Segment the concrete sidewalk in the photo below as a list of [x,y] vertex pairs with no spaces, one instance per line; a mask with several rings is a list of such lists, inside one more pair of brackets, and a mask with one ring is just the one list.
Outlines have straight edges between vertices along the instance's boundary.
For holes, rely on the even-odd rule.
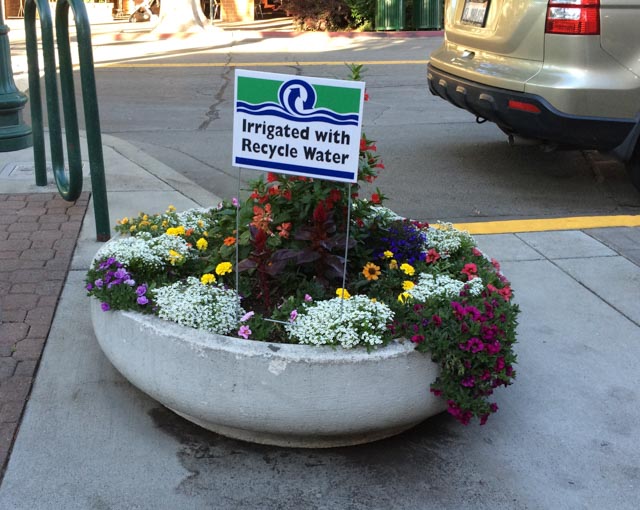
[[[637,368],[640,364],[640,228],[616,228],[476,236],[483,251],[501,262],[521,307],[516,384],[498,395],[500,410],[484,427],[464,427],[442,414],[399,436],[364,446],[326,450],[294,450],[238,442],[203,430],[173,414],[126,382],[104,357],[92,332],[83,277],[97,248],[92,203],[87,194],[73,205],[58,199],[54,187],[38,188],[34,185],[32,149],[0,155],[0,305],[0,442],[0,463],[9,458],[0,488],[0,509],[14,509],[286,509],[516,509],[635,508],[640,485],[640,379]],[[140,211],[159,212],[172,203],[179,209],[216,204],[219,199],[123,140],[103,135],[111,223]],[[96,61],[120,58],[131,47],[106,32],[107,42],[96,47]],[[156,42],[137,37],[136,52],[162,51],[162,44],[193,46],[195,39]],[[233,31],[215,37],[250,37],[256,34]],[[197,44],[211,44],[210,32]]]
[[[640,401],[638,370],[640,360],[639,260],[640,228],[625,228],[477,236],[482,250],[501,261],[521,307],[516,384],[498,395],[500,410],[485,426],[463,427],[442,414],[397,437],[367,445],[329,450],[297,450],[241,443],[203,430],[181,419],[136,389],[120,376],[101,353],[92,331],[82,278],[97,248],[91,199],[87,210],[62,288],[35,381],[21,422],[15,403],[1,408],[2,420],[12,419],[17,435],[0,489],[0,509],[105,509],[308,508],[319,509],[528,508],[635,508],[640,484]],[[219,200],[126,142],[105,135],[104,148],[111,221],[143,211],[156,212],[173,203],[178,209],[215,204]],[[58,203],[52,186],[40,190],[33,185],[31,149],[0,155],[0,208],[8,219],[10,211],[1,204],[37,201],[42,192],[51,209]],[[15,288],[2,286],[3,332],[10,328],[26,329],[38,326],[10,313],[18,296],[27,307],[38,285]],[[10,263],[21,221],[0,224],[0,255],[3,268]],[[0,396],[14,390],[16,399],[29,393],[25,376],[0,370]],[[85,198],[66,208],[66,223],[76,221],[84,210]],[[48,211],[39,211],[41,219],[24,224],[47,225]],[[12,438],[3,433],[4,452]],[[21,384],[5,382],[21,376]],[[37,259],[45,270],[49,261]],[[56,231],[65,232],[64,221]]]

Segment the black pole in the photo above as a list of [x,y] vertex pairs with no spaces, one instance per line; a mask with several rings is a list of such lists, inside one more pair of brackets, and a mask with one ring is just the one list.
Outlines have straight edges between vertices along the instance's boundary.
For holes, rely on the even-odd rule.
[[11,152],[32,146],[32,136],[30,126],[24,124],[22,120],[22,111],[27,101],[27,96],[18,90],[14,81],[11,63],[10,47],[8,35],[9,29],[4,20],[3,2],[0,0],[0,152]]

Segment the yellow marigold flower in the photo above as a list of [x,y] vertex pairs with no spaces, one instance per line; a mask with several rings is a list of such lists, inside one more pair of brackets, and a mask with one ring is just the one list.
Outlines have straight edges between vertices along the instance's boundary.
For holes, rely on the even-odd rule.
[[336,291],[336,295],[341,298],[344,299],[350,299],[351,296],[347,290],[343,288],[338,288]]
[[377,280],[381,273],[380,267],[370,262],[369,262],[363,267],[362,273],[368,281]]
[[197,249],[201,251],[205,251],[208,247],[208,241],[203,238],[201,238],[197,240],[196,245]]
[[407,263],[403,263],[400,267],[401,270],[406,274],[410,276],[412,276],[415,274],[415,270],[414,267]]
[[208,231],[204,231],[202,235],[204,236],[202,237],[209,237]]
[[169,228],[166,230],[166,234],[169,235],[175,236],[184,235],[186,231],[185,230],[184,226],[179,226],[177,227],[173,227]]
[[202,284],[211,284],[216,282],[216,278],[212,273],[203,274],[200,280]]
[[131,231],[129,232],[134,232],[136,229],[136,225],[132,225],[129,230]]
[[229,262],[222,262],[217,265],[215,269],[215,273],[219,275],[223,275],[232,272],[232,264]]
[[383,252],[384,257],[387,258],[392,258],[393,256],[393,252],[387,250]]
[[129,223],[129,219],[128,217],[124,217],[124,218],[117,223],[119,223],[123,225],[125,225]]
[[168,222],[167,220],[163,220],[162,225],[161,223],[162,228],[167,228],[169,223]]
[[150,222],[146,220],[144,220],[140,222],[138,226],[141,227],[146,227],[150,225]]
[[184,258],[184,256],[174,250],[169,250],[169,261],[171,265],[174,265],[181,262]]
[[396,269],[398,268],[398,264],[396,260],[395,259],[391,259],[389,263],[389,268],[392,269]]
[[411,281],[405,280],[407,281],[403,281],[402,288],[403,286],[403,290],[407,291],[411,289],[415,286],[415,283]]
[[142,218],[144,222],[145,221],[148,221],[148,215],[146,214],[144,214]]
[[197,224],[199,228],[203,228],[204,226],[204,222],[201,220],[199,220],[198,219]]
[[154,224],[153,225],[152,224],[150,228],[153,232],[154,231],[158,230],[158,226]]
[[404,304],[405,303],[411,298],[411,295],[407,292],[403,292],[398,296],[398,300],[399,302]]
[[171,212],[175,212],[176,210],[175,206],[171,205],[169,205],[166,212],[170,213]]

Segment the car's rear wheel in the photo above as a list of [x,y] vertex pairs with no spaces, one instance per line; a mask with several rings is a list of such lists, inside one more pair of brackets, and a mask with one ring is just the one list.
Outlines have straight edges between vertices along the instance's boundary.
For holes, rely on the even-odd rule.
[[626,164],[627,169],[629,173],[631,180],[634,186],[640,191],[640,140],[638,140],[635,148],[631,158]]

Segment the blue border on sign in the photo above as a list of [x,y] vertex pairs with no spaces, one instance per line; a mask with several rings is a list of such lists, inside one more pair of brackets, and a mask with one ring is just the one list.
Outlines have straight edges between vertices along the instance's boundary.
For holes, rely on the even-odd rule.
[[355,182],[355,176],[353,172],[349,172],[336,170],[331,170],[297,165],[287,164],[279,162],[273,162],[240,157],[236,157],[235,161],[239,166],[243,165],[270,169],[287,173],[287,171],[301,173],[310,176],[315,175],[321,177],[332,177],[342,179],[351,182]]

